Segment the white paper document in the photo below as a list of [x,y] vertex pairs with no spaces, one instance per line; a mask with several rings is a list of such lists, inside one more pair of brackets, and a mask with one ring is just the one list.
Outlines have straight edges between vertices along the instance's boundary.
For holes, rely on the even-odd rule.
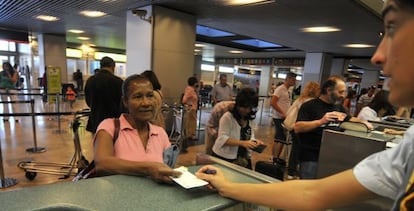
[[187,189],[204,186],[208,184],[209,183],[205,181],[198,178],[193,174],[190,172],[189,172],[187,168],[183,166],[180,167],[173,170],[178,171],[182,173],[178,178],[172,178],[173,182],[174,181],[181,186]]

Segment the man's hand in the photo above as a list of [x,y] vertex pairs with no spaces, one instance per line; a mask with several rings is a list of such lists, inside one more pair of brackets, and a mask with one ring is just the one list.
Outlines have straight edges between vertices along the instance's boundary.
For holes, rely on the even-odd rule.
[[325,114],[320,120],[321,124],[324,124],[335,121],[339,121],[341,122],[345,119],[346,115],[347,114],[340,112],[335,111],[326,113]]

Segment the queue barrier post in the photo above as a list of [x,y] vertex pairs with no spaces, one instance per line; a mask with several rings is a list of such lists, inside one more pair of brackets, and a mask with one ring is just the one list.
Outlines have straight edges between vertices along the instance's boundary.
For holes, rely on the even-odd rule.
[[18,183],[16,179],[12,178],[5,178],[4,173],[3,161],[1,145],[0,143],[0,188],[6,188],[17,184]]
[[34,99],[32,99],[30,100],[31,108],[31,115],[30,113],[32,120],[32,125],[34,141],[34,146],[35,147],[26,149],[27,152],[38,153],[45,152],[46,150],[46,148],[44,147],[38,147],[37,145],[37,141],[36,128],[35,121],[34,104]]

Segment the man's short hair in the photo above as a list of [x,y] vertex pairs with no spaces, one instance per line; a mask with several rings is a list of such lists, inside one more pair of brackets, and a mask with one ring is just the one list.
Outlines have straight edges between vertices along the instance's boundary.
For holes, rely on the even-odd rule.
[[115,63],[113,59],[109,57],[106,56],[104,57],[100,60],[100,64],[101,68],[106,67],[111,67],[115,66]]
[[296,74],[292,72],[288,72],[286,76],[287,80],[289,78],[296,78],[297,74]]
[[226,78],[227,78],[227,75],[222,73],[221,75],[220,73],[219,79]]

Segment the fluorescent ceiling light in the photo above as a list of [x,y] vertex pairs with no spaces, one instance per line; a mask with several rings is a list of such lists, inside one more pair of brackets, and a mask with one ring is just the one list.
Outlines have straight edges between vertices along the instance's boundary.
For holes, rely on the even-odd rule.
[[100,11],[84,10],[85,11],[81,11],[80,14],[88,17],[101,17],[107,14],[105,13]]
[[351,48],[370,48],[375,47],[374,45],[364,44],[359,44],[353,43],[355,44],[349,44],[343,45],[344,47]]
[[198,25],[196,25],[196,32],[197,34],[206,36],[211,37],[221,37],[230,36],[234,36],[235,34],[228,32],[212,28],[204,26]]
[[69,32],[78,34],[83,33],[85,32],[83,30],[71,29],[69,30],[67,31]]
[[201,70],[204,71],[208,71],[212,72],[215,71],[215,66],[213,65],[205,64],[201,64]]
[[89,40],[91,38],[87,37],[77,37],[77,39],[84,40]]
[[241,54],[244,52],[242,51],[234,50],[230,50],[229,53],[236,54]]
[[36,16],[37,19],[45,21],[51,21],[49,22],[54,21],[55,21],[59,20],[59,18],[54,16],[44,15],[40,15]]
[[196,42],[195,47],[205,47],[207,45],[197,43]]
[[242,40],[232,40],[232,42],[238,43],[240,44],[252,46],[260,48],[271,48],[282,47],[281,45],[265,41],[257,39],[246,39]]
[[235,6],[246,5],[252,5],[263,4],[276,2],[273,0],[225,0],[223,1],[225,5]]
[[234,73],[234,68],[230,67],[223,66],[219,66],[219,72],[224,73]]
[[194,52],[200,52],[202,50],[198,49],[194,49]]
[[341,31],[341,29],[335,27],[325,26],[321,26],[317,27],[308,27],[302,28],[302,31],[305,32],[319,33],[328,32],[332,32]]

